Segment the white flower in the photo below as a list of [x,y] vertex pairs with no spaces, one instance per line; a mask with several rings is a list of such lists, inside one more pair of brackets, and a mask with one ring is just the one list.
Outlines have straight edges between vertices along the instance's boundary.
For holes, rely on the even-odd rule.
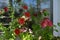
[[26,17],[24,15],[20,18],[24,18],[25,20]]
[[43,37],[39,36],[38,40],[42,40],[40,39]]
[[29,29],[29,33],[33,33],[31,29]]
[[20,18],[24,18],[25,20],[25,21],[29,19],[30,18],[24,16],[24,15]]

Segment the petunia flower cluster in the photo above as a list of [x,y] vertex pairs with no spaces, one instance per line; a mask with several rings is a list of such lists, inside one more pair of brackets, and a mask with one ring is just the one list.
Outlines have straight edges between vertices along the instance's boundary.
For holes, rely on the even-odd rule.
[[44,18],[44,19],[41,23],[42,28],[48,27],[46,26],[52,27],[53,25],[52,21],[48,18]]

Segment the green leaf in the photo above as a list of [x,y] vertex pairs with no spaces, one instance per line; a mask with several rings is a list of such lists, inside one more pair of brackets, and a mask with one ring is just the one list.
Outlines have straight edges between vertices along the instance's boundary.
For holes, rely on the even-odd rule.
[[60,27],[60,23],[57,23],[59,27]]
[[12,38],[8,39],[11,40],[15,40]]
[[55,29],[56,32],[59,32],[57,31],[59,30]]
[[48,16],[49,14],[46,10],[44,13],[44,16]]

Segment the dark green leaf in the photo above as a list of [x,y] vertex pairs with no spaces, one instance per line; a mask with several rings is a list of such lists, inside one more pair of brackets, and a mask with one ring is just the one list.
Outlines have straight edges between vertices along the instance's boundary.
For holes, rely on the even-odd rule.
[[44,13],[44,16],[48,16],[49,14],[46,10]]
[[57,31],[59,30],[55,29],[56,32],[59,32]]
[[60,23],[57,23],[59,27],[60,27]]

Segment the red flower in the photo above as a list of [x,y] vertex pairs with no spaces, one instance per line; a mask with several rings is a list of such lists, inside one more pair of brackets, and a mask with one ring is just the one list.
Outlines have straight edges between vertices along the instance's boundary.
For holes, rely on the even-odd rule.
[[8,8],[6,7],[4,7],[4,11],[7,12],[8,10]]
[[19,35],[20,34],[20,30],[17,28],[18,29],[14,29],[16,30],[14,31],[16,35]]
[[24,14],[26,17],[30,17],[30,13],[29,12],[25,12]]
[[26,5],[22,7],[24,8],[22,9],[26,9],[27,11],[28,7]]
[[19,24],[24,24],[25,22],[24,18],[21,18],[18,20]]

